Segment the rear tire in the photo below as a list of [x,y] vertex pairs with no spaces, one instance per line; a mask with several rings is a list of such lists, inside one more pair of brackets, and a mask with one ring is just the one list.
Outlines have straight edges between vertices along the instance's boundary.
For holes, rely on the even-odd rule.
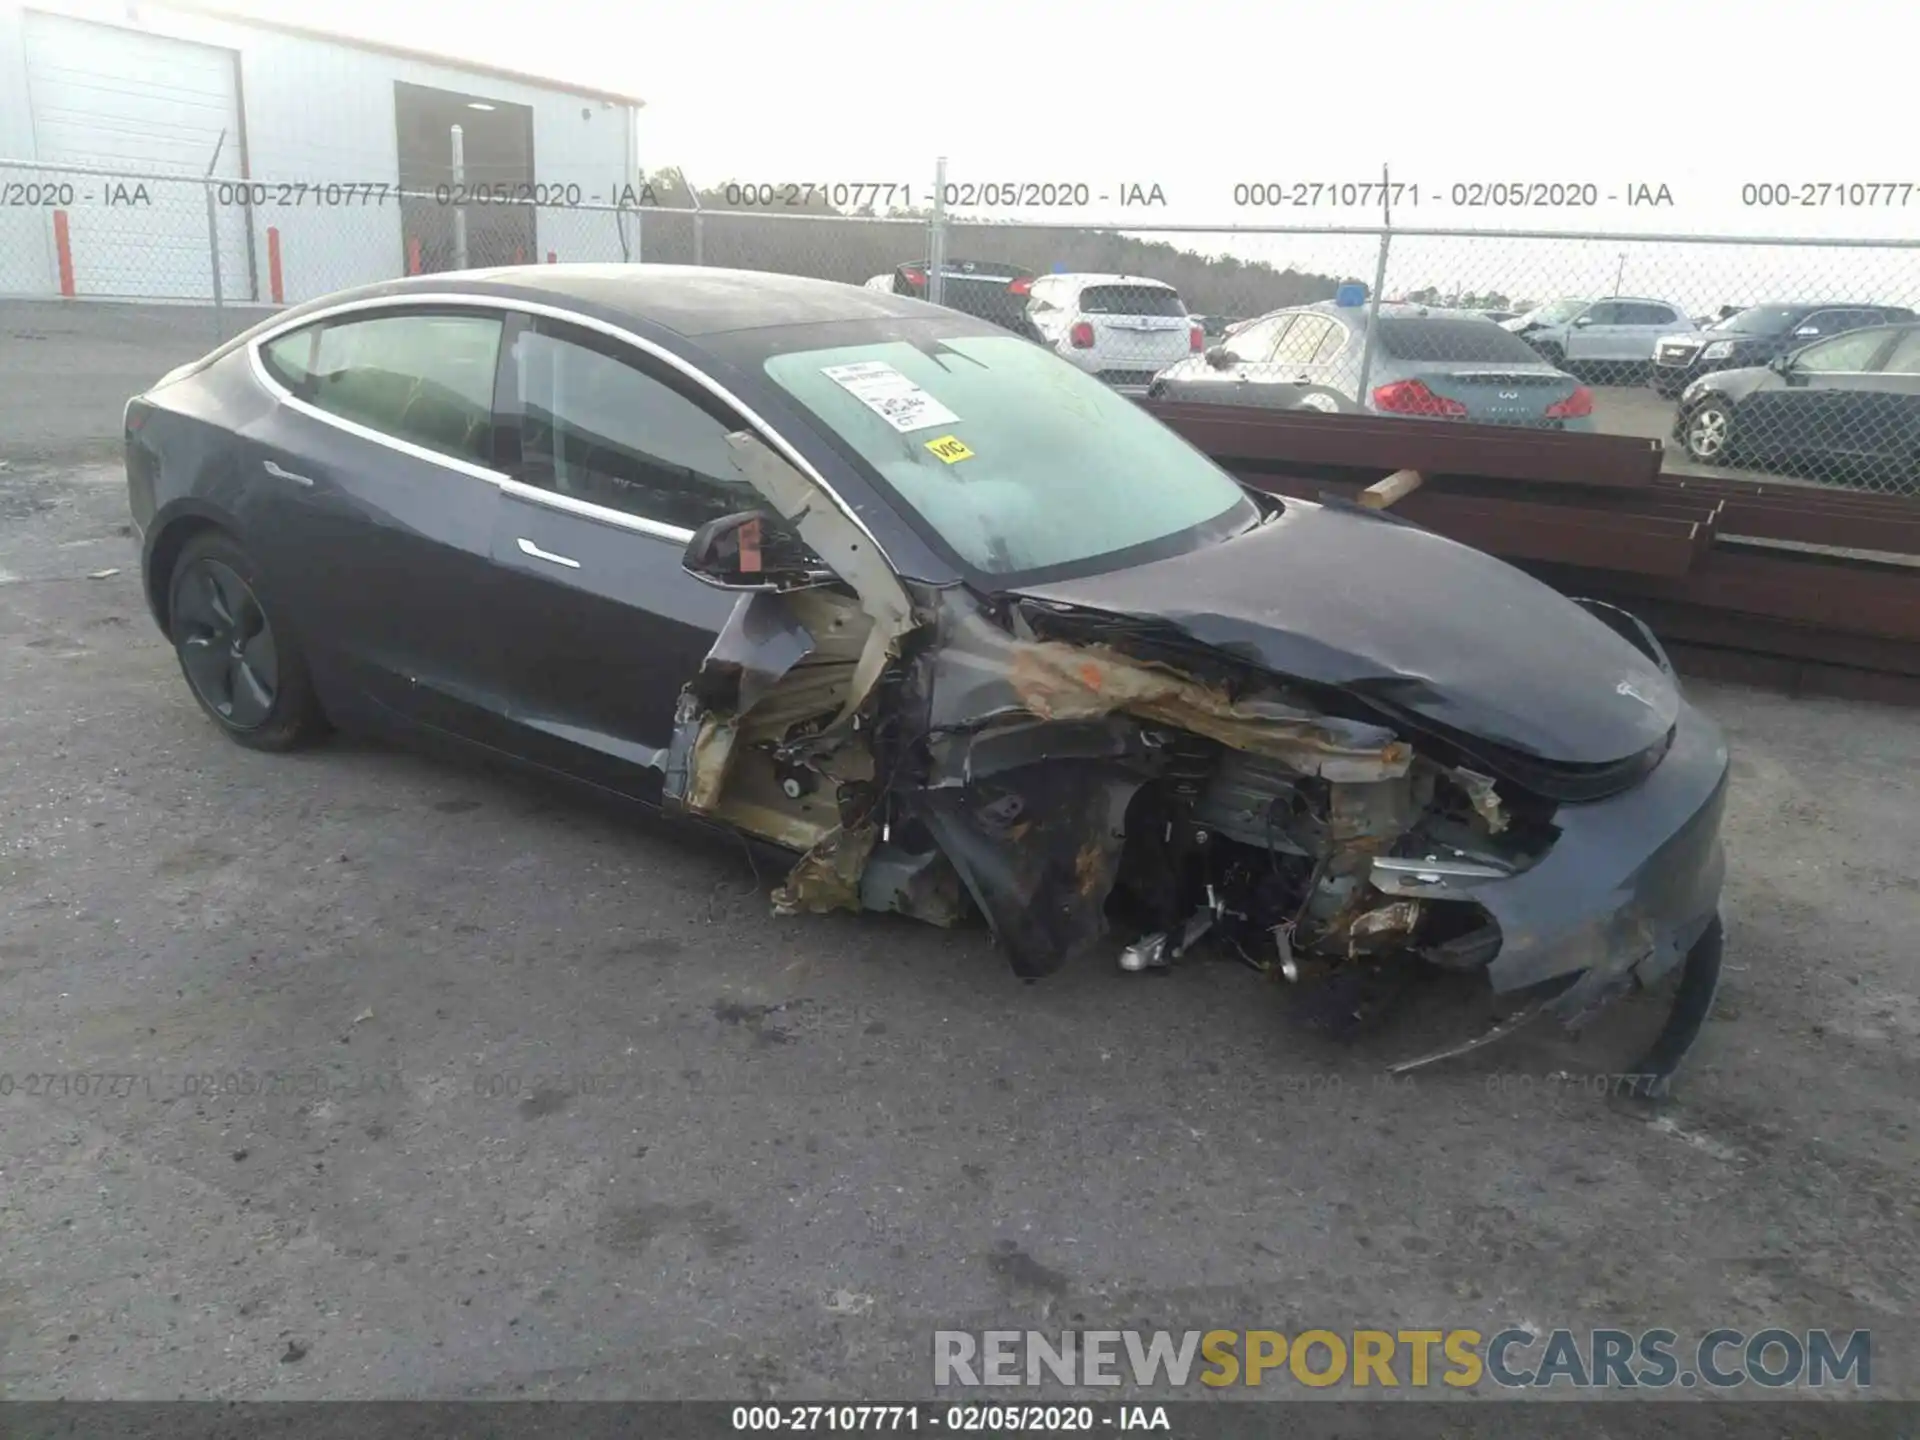
[[284,616],[262,583],[256,562],[230,535],[215,531],[193,537],[180,551],[168,580],[168,629],[188,687],[203,711],[235,742],[252,749],[276,753],[302,748],[323,738],[331,729],[314,693],[303,652]]

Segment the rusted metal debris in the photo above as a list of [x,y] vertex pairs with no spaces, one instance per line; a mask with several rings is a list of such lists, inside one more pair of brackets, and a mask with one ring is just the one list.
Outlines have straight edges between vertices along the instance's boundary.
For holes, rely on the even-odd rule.
[[[1864,494],[1835,487],[1664,474],[1660,442],[1627,437],[1519,432],[1478,425],[1146,401],[1147,408],[1246,482],[1271,493],[1368,505],[1389,489],[1395,516],[1510,560],[1568,594],[1605,600],[1641,615],[1681,668],[1692,673],[1813,692],[1920,705],[1920,500]],[[1399,480],[1409,470],[1421,477],[1417,487]]]

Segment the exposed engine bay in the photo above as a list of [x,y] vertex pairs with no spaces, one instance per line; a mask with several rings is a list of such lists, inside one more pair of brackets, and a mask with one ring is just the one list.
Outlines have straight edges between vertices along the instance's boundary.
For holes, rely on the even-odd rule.
[[[664,783],[668,805],[802,853],[773,900],[782,913],[872,908],[948,925],[982,913],[1019,974],[1036,978],[1102,946],[1128,971],[1163,969],[1204,948],[1325,996],[1328,1025],[1351,1029],[1397,999],[1420,968],[1489,973],[1496,990],[1546,986],[1568,1020],[1678,964],[1703,933],[1692,914],[1718,894],[1718,779],[1687,779],[1667,862],[1685,850],[1685,884],[1660,878],[1661,855],[1616,857],[1646,894],[1568,903],[1560,875],[1530,889],[1520,881],[1556,851],[1569,805],[1613,816],[1606,803],[1657,775],[1678,730],[1634,721],[1657,741],[1612,764],[1558,764],[1409,713],[1372,694],[1280,673],[1229,646],[1201,644],[1179,626],[1034,595],[918,589],[873,557],[846,516],[813,503],[802,477],[745,435],[736,462],[835,573],[832,584],[745,590],[699,676],[682,695]],[[1666,670],[1663,654],[1631,617],[1600,616]],[[1540,895],[1566,910],[1564,935],[1534,920]],[[1674,805],[1629,799],[1665,824]],[[1576,841],[1559,871],[1584,864]]]

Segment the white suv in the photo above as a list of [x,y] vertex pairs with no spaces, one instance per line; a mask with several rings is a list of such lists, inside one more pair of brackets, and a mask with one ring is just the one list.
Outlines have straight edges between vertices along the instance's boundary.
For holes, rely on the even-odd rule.
[[1099,274],[1051,274],[1032,280],[1027,315],[1041,341],[1064,358],[1126,393],[1143,393],[1159,370],[1205,350],[1204,332],[1176,290],[1163,282],[1138,276]]

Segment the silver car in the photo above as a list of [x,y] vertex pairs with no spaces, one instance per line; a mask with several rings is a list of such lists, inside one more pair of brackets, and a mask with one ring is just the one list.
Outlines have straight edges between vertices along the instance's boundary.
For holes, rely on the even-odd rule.
[[1370,364],[1364,362],[1370,317],[1366,306],[1326,302],[1274,312],[1229,335],[1220,346],[1159,372],[1155,388],[1192,392],[1206,385],[1279,385],[1298,389],[1298,407],[1580,431],[1592,429],[1593,396],[1584,385],[1541,359],[1522,339],[1479,317],[1414,305],[1382,304],[1373,320],[1374,340]]
[[1667,301],[1649,298],[1613,296],[1602,299],[1562,298],[1503,322],[1506,328],[1524,339],[1550,363],[1572,367],[1646,366],[1654,359],[1656,345],[1665,338],[1694,333],[1697,325],[1682,307]]

